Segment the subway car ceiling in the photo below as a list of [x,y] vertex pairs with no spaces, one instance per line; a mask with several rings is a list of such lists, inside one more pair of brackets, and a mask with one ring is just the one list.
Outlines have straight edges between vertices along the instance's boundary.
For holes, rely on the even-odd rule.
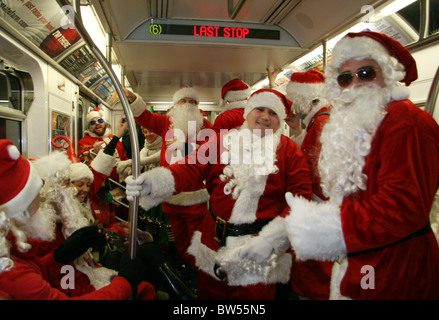
[[[377,6],[382,5],[384,1],[347,0],[327,0],[323,1],[309,0],[290,1],[268,0],[231,1],[223,0],[195,0],[141,1],[135,0],[121,1],[117,0],[97,1],[91,0],[92,4],[104,29],[112,34],[113,40],[112,46],[119,63],[123,66],[129,85],[147,101],[170,101],[173,92],[183,85],[193,86],[197,89],[201,101],[216,104],[220,102],[221,86],[236,76],[253,86],[266,77],[266,66],[272,69],[286,66],[305,53],[335,31],[360,19],[365,14],[360,11],[364,5]],[[266,30],[277,30],[280,34],[279,39],[261,39],[245,37],[238,28]],[[165,27],[176,25],[188,25],[186,34],[166,34]],[[151,25],[161,26],[161,30],[149,30]],[[235,36],[229,31],[230,37],[224,31],[237,30]],[[220,31],[212,27],[221,27]]]
[[[185,85],[197,88],[204,111],[218,111],[221,100],[221,88],[230,79],[238,77],[247,82],[254,90],[268,85],[266,68],[284,70],[275,82],[281,90],[285,86],[292,72],[315,68],[323,70],[326,59],[330,59],[331,39],[352,27],[358,31],[366,29],[384,32],[395,37],[405,45],[416,42],[430,36],[437,41],[437,1],[429,0],[416,1],[412,0],[385,1],[359,0],[132,0],[90,0],[84,1],[53,0],[49,1],[1,2],[0,26],[15,36],[59,71],[74,80],[80,86],[80,91],[97,103],[102,103],[111,110],[122,110],[113,86],[88,47],[75,31],[72,15],[74,8],[95,44],[113,67],[122,84],[140,94],[143,99],[159,110],[169,108],[173,92]],[[42,21],[51,34],[31,33],[34,29],[22,23],[18,15],[32,17],[41,27]],[[394,12],[407,5],[410,10],[391,14],[384,12],[396,4]],[[430,20],[430,27],[425,30],[419,21]],[[83,60],[91,64],[84,67]],[[97,25],[97,29],[91,29],[93,24]]]

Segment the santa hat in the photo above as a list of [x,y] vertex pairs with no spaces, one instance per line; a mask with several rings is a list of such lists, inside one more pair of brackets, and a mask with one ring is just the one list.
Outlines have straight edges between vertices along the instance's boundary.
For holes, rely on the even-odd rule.
[[191,98],[195,100],[197,105],[198,103],[199,105],[199,100],[198,95],[195,89],[190,87],[182,87],[182,88],[176,91],[173,96],[173,102],[175,106],[178,102],[179,101],[184,98]]
[[224,101],[231,102],[245,100],[250,96],[251,92],[251,90],[248,84],[237,78],[235,78],[226,83],[223,87],[221,97]]
[[86,119],[88,124],[89,122],[95,118],[103,118],[104,114],[102,110],[99,108],[95,108],[87,114]]
[[[336,44],[332,52],[332,57],[326,73],[328,79],[330,77],[336,78],[340,66],[349,59],[373,59],[379,64],[383,72],[385,78],[402,82],[407,86],[418,78],[416,62],[408,50],[400,43],[396,40],[384,34],[376,32],[365,31],[357,33],[349,33]],[[408,98],[409,90],[403,87],[395,87],[391,97],[395,100],[403,100]],[[396,60],[397,63],[392,63],[392,59]]]
[[93,180],[94,180],[94,176],[91,170],[86,164],[80,162],[78,163],[72,163],[69,168],[69,177],[71,182],[77,181],[84,178],[88,178],[92,184]]
[[17,216],[25,211],[38,195],[43,184],[42,180],[32,163],[28,160],[23,158],[18,150],[10,140],[0,140],[0,211],[4,211],[10,218]]
[[309,98],[310,102],[315,99],[320,97],[324,87],[324,83],[325,79],[323,73],[316,70],[312,70],[304,72],[297,72],[293,73],[291,77],[289,82],[286,87],[286,95],[288,99],[293,100],[295,96],[300,95]]
[[263,107],[269,108],[274,111],[277,115],[281,124],[286,117],[286,116],[290,111],[292,102],[288,99],[283,94],[278,91],[271,89],[259,89],[251,95],[245,108],[243,117],[246,119],[248,115],[254,108]]

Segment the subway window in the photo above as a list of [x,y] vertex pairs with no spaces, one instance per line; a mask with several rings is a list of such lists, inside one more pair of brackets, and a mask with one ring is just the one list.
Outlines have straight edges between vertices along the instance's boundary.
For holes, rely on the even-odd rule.
[[33,86],[31,78],[29,74],[25,72],[15,70],[9,66],[4,61],[0,59],[0,139],[10,139],[22,153],[23,151],[23,131],[22,124],[26,117],[26,111],[33,99]]

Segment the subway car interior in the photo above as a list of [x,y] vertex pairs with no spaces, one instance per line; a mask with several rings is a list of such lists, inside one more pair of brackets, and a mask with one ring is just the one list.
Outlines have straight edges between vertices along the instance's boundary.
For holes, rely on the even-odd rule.
[[[119,99],[124,87],[138,94],[154,112],[164,114],[173,106],[172,97],[177,90],[185,86],[196,88],[200,100],[199,107],[204,113],[206,119],[212,123],[224,108],[220,90],[229,81],[237,77],[250,85],[251,91],[270,87],[268,73],[280,70],[275,80],[275,89],[284,93],[293,73],[315,69],[323,72],[330,61],[333,45],[349,32],[374,31],[383,33],[397,40],[410,51],[417,63],[418,77],[409,88],[411,101],[439,121],[438,93],[439,83],[439,0],[123,0],[0,0],[0,139],[10,139],[26,159],[36,159],[55,151],[54,137],[66,136],[79,157],[78,143],[88,126],[87,114],[98,107],[102,110],[104,120],[110,128],[115,128],[121,116],[128,117],[130,135],[135,133],[135,123],[126,98]],[[138,215],[138,203],[136,198],[133,202],[119,201],[118,205],[125,206],[131,215]],[[134,150],[128,157],[137,158],[139,150]],[[290,135],[290,128],[285,124],[286,135]],[[131,220],[131,230],[138,225]],[[130,247],[132,256],[136,250]]]

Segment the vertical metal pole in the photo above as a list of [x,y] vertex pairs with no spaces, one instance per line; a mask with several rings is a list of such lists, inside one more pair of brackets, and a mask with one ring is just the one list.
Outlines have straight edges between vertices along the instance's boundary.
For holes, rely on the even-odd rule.
[[[139,144],[136,132],[135,121],[128,102],[121,85],[112,68],[90,37],[77,14],[75,12],[75,28],[85,42],[96,56],[110,78],[114,86],[122,104],[127,121],[128,127],[130,134],[130,140],[132,148],[132,171],[134,179],[137,179],[140,173],[140,167]],[[129,252],[131,259],[134,259],[136,255],[137,233],[137,223],[139,198],[135,196],[129,205],[129,223],[130,227],[129,244]],[[57,0],[63,6],[70,6],[69,0]]]

